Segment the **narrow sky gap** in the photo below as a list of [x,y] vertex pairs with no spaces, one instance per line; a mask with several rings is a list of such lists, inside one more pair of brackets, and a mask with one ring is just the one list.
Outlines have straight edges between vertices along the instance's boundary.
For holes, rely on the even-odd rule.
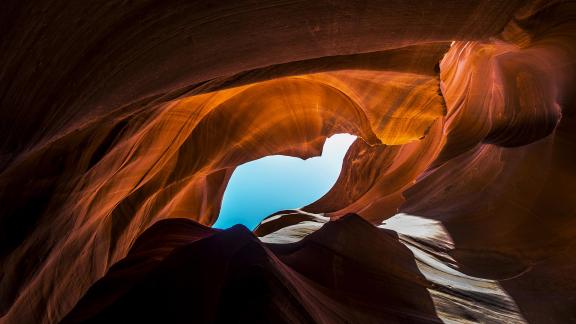
[[219,217],[213,228],[227,228],[236,224],[242,224],[251,229],[257,226],[264,217],[280,210],[300,208],[317,200],[330,190],[335,183],[340,173],[344,156],[356,137],[349,134],[336,134],[326,140],[323,150],[322,156],[303,160],[298,158],[280,155],[268,156],[242,165],[237,167],[229,182],[225,192]]

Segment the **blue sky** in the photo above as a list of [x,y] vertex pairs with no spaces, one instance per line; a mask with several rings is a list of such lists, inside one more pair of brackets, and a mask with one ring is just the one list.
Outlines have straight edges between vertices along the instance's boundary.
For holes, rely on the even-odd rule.
[[315,201],[324,195],[335,183],[340,173],[343,159],[349,147],[357,137],[347,134],[336,134],[326,140],[322,156],[303,160],[298,158],[279,155],[269,156],[249,162],[237,167],[231,178],[224,194],[220,215],[213,227],[220,228],[227,228],[236,224],[242,224],[251,229],[255,228],[263,218],[279,210],[300,208]]

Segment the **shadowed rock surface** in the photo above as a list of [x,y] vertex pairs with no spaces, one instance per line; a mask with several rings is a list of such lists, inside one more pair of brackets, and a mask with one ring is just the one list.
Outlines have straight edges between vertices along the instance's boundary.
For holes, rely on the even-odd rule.
[[[154,225],[139,238],[127,257],[113,266],[107,274],[94,285],[67,316],[62,323],[129,321],[212,322],[343,322],[402,322],[425,323],[439,322],[429,295],[425,288],[430,285],[419,272],[412,254],[398,240],[397,236],[391,232],[378,229],[358,216],[352,214],[326,225],[300,242],[285,245],[263,244],[243,226],[236,226],[223,231],[207,229],[192,221],[181,219],[164,220]],[[356,253],[367,244],[371,245],[376,253]]]

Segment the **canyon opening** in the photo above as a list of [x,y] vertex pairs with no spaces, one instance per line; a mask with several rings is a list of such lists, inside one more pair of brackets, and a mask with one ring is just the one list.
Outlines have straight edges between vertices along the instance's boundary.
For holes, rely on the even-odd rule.
[[299,158],[280,155],[266,157],[240,165],[234,171],[224,193],[222,205],[218,219],[212,227],[219,228],[227,228],[235,224],[242,224],[252,229],[256,226],[266,217],[278,211],[300,208],[312,203],[327,193],[336,181],[340,173],[344,156],[356,137],[348,134],[337,134],[327,138],[320,157],[313,157],[303,160]]

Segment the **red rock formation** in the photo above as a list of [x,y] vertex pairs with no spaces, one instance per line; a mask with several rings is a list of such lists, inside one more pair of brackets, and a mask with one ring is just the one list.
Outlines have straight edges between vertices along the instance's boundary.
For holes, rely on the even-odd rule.
[[[144,297],[127,290],[132,283],[151,296],[177,289],[164,306],[182,305],[183,286],[202,292],[194,296],[201,320],[227,320],[215,306],[234,312],[242,310],[229,299],[249,289],[240,282],[246,279],[259,288],[252,296],[255,304],[267,306],[260,319],[369,321],[413,319],[436,320],[429,295],[451,302],[435,310],[455,320],[504,318],[534,322],[576,322],[576,288],[573,274],[576,267],[574,167],[576,147],[573,86],[576,51],[576,5],[569,1],[371,1],[258,2],[115,1],[88,3],[35,1],[4,1],[0,14],[0,201],[0,321],[56,323],[74,308],[68,319],[123,316]],[[429,267],[458,268],[461,273],[502,286],[519,309],[492,310],[482,298],[450,288],[450,276],[430,285],[421,277],[405,247],[393,237],[356,220],[332,223],[298,243],[267,248],[241,228],[219,233],[190,221],[164,219],[185,218],[207,226],[215,222],[226,183],[237,165],[271,154],[288,154],[301,157],[319,155],[325,137],[343,131],[360,136],[348,152],[340,179],[328,194],[299,213],[275,215],[255,231],[281,240],[295,226],[312,226],[304,232],[316,231],[320,212],[334,219],[352,212],[377,225],[401,211],[441,222],[454,243],[448,248],[430,237],[422,253],[443,256]],[[193,269],[198,277],[230,262],[235,270],[217,273],[206,282],[193,277],[179,288],[170,278],[185,280],[177,265]],[[379,260],[387,252],[401,258],[382,265]],[[220,284],[222,300],[210,295],[212,286]],[[155,276],[163,284],[153,287],[143,274]],[[253,277],[248,271],[256,264],[263,270]],[[135,282],[118,283],[118,278],[133,278]],[[470,310],[478,305],[490,315]],[[261,296],[278,298],[268,305]],[[466,311],[453,311],[459,302]],[[340,263],[342,272],[330,273]]]

